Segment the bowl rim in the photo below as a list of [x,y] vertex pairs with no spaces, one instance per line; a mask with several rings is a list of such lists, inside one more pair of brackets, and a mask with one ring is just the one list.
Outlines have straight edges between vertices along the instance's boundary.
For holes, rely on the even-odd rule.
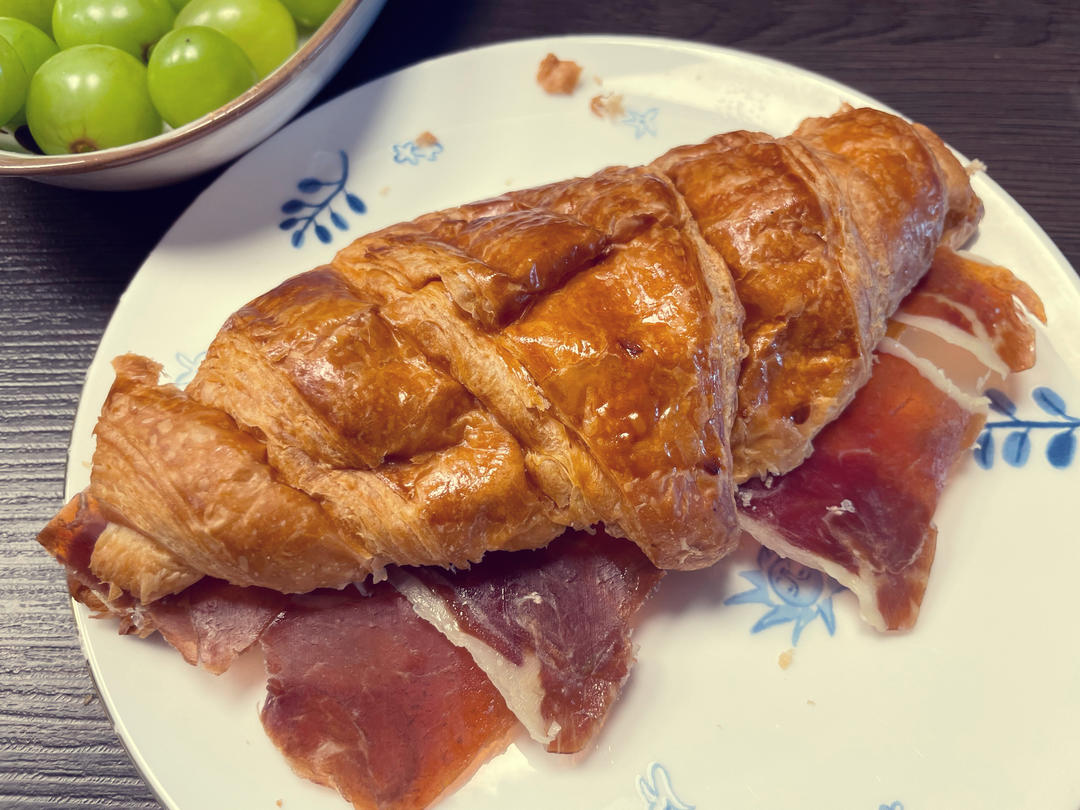
[[78,174],[126,165],[169,151],[183,144],[199,140],[264,103],[298,75],[300,71],[317,57],[343,28],[355,10],[370,0],[341,0],[333,12],[288,59],[240,95],[213,111],[182,126],[140,141],[87,153],[56,155],[41,155],[0,149],[0,176],[61,175]]

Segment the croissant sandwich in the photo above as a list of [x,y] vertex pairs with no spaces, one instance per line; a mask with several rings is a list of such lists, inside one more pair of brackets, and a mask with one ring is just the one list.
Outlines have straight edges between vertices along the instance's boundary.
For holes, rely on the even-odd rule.
[[972,234],[982,210],[959,163],[932,132],[875,109],[846,109],[831,117],[807,120],[788,138],[739,131],[671,151],[647,167],[613,167],[592,175],[438,212],[359,238],[325,266],[300,275],[244,306],[225,323],[188,388],[158,384],[159,365],[136,355],[115,359],[116,379],[98,421],[90,489],[109,523],[90,560],[97,578],[146,602],[180,591],[206,574],[239,585],[298,593],[362,580],[391,563],[465,568],[489,551],[540,548],[567,529],[603,524],[611,534],[631,539],[658,568],[697,569],[719,560],[739,538],[733,485],[752,477],[784,473],[806,458],[816,433],[839,414],[870,376],[871,356],[894,309],[928,268],[938,245],[960,245]]

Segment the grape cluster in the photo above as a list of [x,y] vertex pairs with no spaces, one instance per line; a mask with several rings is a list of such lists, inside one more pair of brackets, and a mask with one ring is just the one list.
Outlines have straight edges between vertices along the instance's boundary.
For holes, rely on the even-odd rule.
[[118,146],[160,134],[164,123],[176,128],[196,119],[237,97],[284,62],[297,48],[298,30],[313,30],[329,16],[339,0],[0,0],[0,127],[12,129],[26,123],[35,142],[45,154],[79,153]]

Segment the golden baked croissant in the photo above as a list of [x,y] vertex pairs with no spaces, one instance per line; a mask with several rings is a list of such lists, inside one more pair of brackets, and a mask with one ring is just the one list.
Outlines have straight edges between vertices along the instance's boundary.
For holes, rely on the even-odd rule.
[[804,121],[791,137],[778,139],[759,133],[736,132],[715,136],[702,144],[673,149],[655,162],[683,194],[707,241],[719,252],[732,271],[737,294],[746,310],[744,333],[749,352],[738,381],[738,407],[732,437],[736,481],[791,470],[807,456],[813,436],[844,409],[870,375],[873,349],[884,335],[886,321],[929,266],[938,243],[958,248],[971,237],[983,211],[962,167],[936,135],[923,127],[868,108]]
[[490,550],[540,548],[567,528],[602,524],[635,542],[658,567],[691,569],[711,565],[738,541],[733,484],[752,475],[788,470],[806,457],[815,432],[838,414],[869,375],[871,353],[899,301],[925,271],[937,245],[964,242],[982,212],[962,168],[932,133],[875,110],[844,110],[830,118],[809,120],[787,139],[742,131],[672,151],[646,168],[608,168],[596,174],[423,216],[358,239],[325,266],[296,277],[238,310],[225,324],[188,389],[158,384],[158,365],[130,354],[114,361],[117,377],[98,422],[90,490],[111,523],[92,553],[91,569],[101,579],[145,602],[179,590],[202,575],[289,592],[342,586],[390,564],[466,566]]

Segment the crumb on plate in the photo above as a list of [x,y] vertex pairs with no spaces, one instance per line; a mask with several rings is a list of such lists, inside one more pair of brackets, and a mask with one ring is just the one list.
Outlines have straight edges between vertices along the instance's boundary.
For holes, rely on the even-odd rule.
[[537,81],[548,94],[572,94],[578,83],[582,69],[577,63],[567,60],[560,60],[554,53],[548,53],[540,64],[537,75]]
[[625,110],[621,94],[613,93],[608,93],[598,94],[591,99],[589,105],[590,111],[595,115],[602,118],[606,117],[612,120],[620,118],[625,114]]
[[783,670],[788,669],[792,663],[794,651],[793,649],[787,649],[779,655],[778,662],[779,667]]
[[437,137],[429,131],[424,131],[415,138],[415,146],[422,148],[432,147],[440,142]]

